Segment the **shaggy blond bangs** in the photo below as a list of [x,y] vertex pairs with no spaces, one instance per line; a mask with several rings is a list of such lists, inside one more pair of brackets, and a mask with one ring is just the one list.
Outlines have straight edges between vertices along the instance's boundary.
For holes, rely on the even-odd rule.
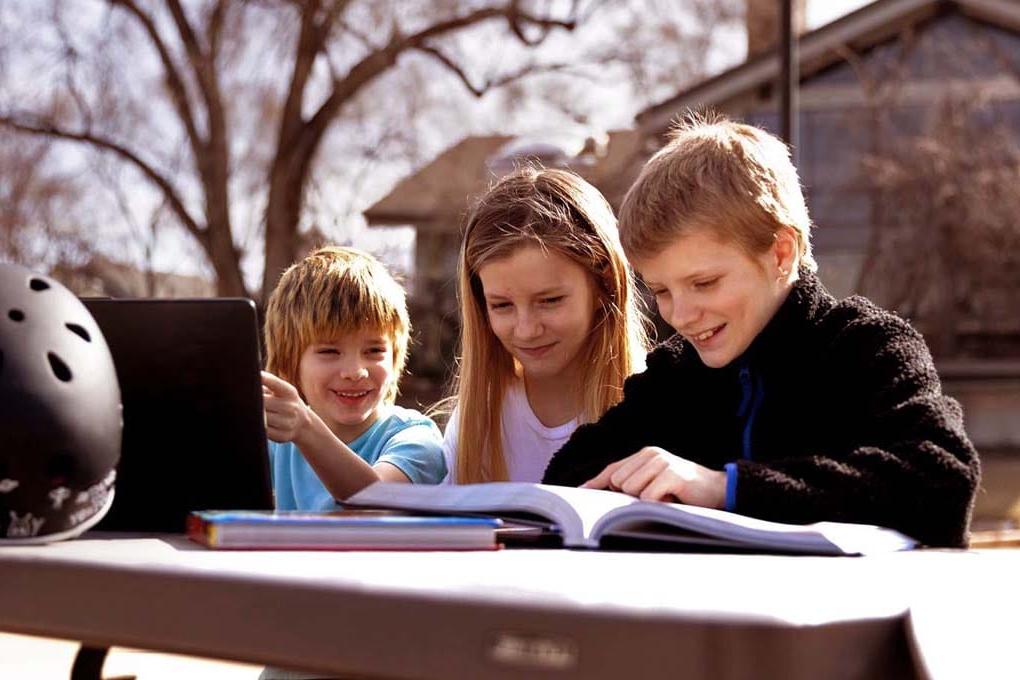
[[387,403],[393,403],[398,393],[398,380],[405,366],[410,329],[405,292],[380,262],[367,253],[351,248],[328,246],[317,250],[285,271],[270,298],[267,308],[265,326],[268,370],[298,387],[298,369],[303,351],[312,344],[366,329],[377,330],[390,338],[393,348],[395,379],[384,396]]

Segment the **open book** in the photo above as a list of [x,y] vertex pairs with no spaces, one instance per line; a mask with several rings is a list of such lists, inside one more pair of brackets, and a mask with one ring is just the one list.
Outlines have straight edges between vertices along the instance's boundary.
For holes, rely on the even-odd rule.
[[673,503],[643,501],[618,492],[514,482],[431,486],[377,482],[350,497],[346,505],[451,513],[477,513],[521,520],[524,516],[543,521],[560,534],[565,547],[598,548],[607,539],[634,539],[712,548],[829,555],[853,555],[904,550],[916,547],[916,541],[893,530],[868,525],[828,522],[805,525],[792,525],[761,520],[723,511]]

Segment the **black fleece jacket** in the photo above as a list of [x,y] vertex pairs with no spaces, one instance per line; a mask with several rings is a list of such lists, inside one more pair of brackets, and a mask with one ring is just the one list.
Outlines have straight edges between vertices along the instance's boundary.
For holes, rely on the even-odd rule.
[[[598,422],[580,427],[549,463],[543,482],[575,486],[597,475],[606,465],[652,445],[716,470],[733,461],[737,467],[735,512],[781,522],[804,523],[825,520],[870,523],[895,528],[930,546],[965,546],[972,507],[980,476],[978,456],[963,428],[959,403],[944,395],[928,349],[922,337],[906,321],[858,296],[836,301],[812,272],[805,270],[773,318],[742,356],[724,368],[706,368],[689,342],[676,335],[649,353],[646,371],[626,380],[623,401],[608,411]],[[740,378],[754,386],[756,404],[750,404]]]

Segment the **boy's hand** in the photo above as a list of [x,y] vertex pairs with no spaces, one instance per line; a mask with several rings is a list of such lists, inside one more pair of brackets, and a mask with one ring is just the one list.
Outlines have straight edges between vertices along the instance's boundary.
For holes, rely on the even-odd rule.
[[633,455],[610,464],[597,476],[581,485],[582,488],[589,488],[618,490],[643,500],[676,501],[692,505],[724,509],[726,489],[726,472],[713,470],[687,460],[658,447],[645,447]]
[[284,380],[266,371],[261,371],[265,422],[268,438],[277,442],[293,442],[298,436],[312,421],[312,415],[308,406],[304,403],[295,387]]

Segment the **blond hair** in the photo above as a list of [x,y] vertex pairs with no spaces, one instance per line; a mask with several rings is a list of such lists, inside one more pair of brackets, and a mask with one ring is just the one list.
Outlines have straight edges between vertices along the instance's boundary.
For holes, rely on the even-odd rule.
[[623,248],[632,261],[647,258],[662,250],[678,237],[695,229],[705,229],[742,246],[748,254],[757,255],[768,249],[781,229],[790,228],[796,235],[800,263],[812,271],[817,268],[812,252],[810,238],[811,224],[796,169],[791,162],[787,145],[767,132],[752,126],[733,122],[717,115],[703,116],[690,113],[670,131],[667,144],[648,161],[624,199],[620,212],[619,227]]
[[506,390],[522,369],[496,337],[489,324],[479,271],[484,264],[507,257],[524,246],[533,245],[559,253],[576,263],[592,275],[598,306],[583,365],[589,367],[579,388],[582,407],[579,419],[583,422],[594,421],[621,399],[624,379],[642,367],[648,344],[645,316],[641,313],[632,273],[620,246],[613,212],[599,190],[569,171],[525,166],[500,180],[477,202],[466,223],[459,264],[459,294],[462,320],[461,355],[453,394],[460,405],[455,480],[459,483],[504,480],[509,476],[502,446],[502,406]]
[[383,396],[385,403],[393,403],[397,395],[399,378],[405,366],[410,329],[405,292],[380,262],[370,254],[348,247],[327,246],[318,249],[286,270],[271,295],[266,309],[265,334],[268,370],[298,387],[299,367],[302,354],[312,344],[364,329],[378,330],[389,337],[393,345],[394,379]]

